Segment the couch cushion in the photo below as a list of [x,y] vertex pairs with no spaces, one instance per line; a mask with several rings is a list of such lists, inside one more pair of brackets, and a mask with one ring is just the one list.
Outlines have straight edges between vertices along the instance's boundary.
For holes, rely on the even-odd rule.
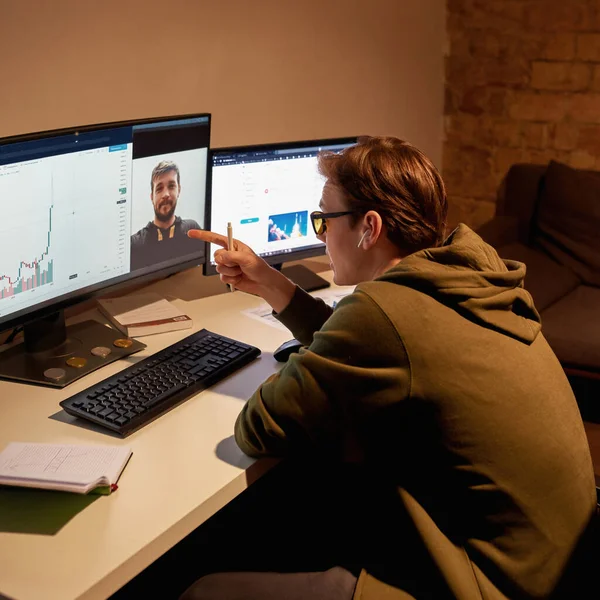
[[600,288],[581,285],[562,299],[542,313],[542,331],[561,363],[589,368],[600,369]]
[[532,295],[536,307],[540,312],[576,288],[582,282],[571,270],[555,261],[540,251],[528,247],[520,243],[513,243],[499,248],[498,253],[502,258],[515,260],[525,263],[526,271],[524,286]]
[[496,208],[496,216],[512,216],[519,221],[518,240],[526,244],[531,244],[532,226],[534,222],[533,218],[536,211],[542,182],[548,165],[526,163],[516,163],[511,166],[501,183],[498,190]]
[[594,174],[576,169],[555,161],[550,161],[546,173],[540,194],[537,218],[537,228],[533,235],[533,243],[540,246],[560,263],[573,270],[587,284],[600,286],[600,173]]

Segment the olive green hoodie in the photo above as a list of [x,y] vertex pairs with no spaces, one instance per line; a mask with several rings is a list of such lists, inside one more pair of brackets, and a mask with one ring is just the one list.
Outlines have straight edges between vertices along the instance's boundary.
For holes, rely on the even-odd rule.
[[[333,309],[299,290],[279,318],[306,347],[265,383],[246,404],[236,423],[236,440],[243,451],[252,456],[316,453],[370,465],[388,485],[389,501],[406,514],[453,597],[464,599],[545,598],[552,592],[579,537],[593,513],[596,502],[592,464],[580,414],[565,374],[541,332],[540,318],[525,287],[525,264],[500,259],[495,250],[465,225],[460,225],[440,247],[411,254],[376,280],[360,284]],[[386,555],[386,572],[365,564],[354,598],[408,598],[392,573],[406,567],[391,549]],[[425,594],[428,581],[418,583]]]

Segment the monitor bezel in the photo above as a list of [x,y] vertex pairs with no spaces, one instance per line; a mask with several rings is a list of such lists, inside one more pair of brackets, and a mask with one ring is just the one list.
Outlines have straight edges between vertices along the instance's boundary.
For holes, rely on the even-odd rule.
[[[209,153],[209,180],[208,184],[205,221],[205,225],[210,231],[212,224],[212,186],[213,156],[218,153],[239,152],[247,151],[252,152],[264,150],[275,150],[321,146],[341,145],[346,144],[350,145],[358,143],[360,135],[343,137],[288,141],[235,146],[228,146],[212,148]],[[316,248],[293,250],[291,252],[262,257],[270,266],[325,255],[326,246],[322,245]],[[207,242],[205,261],[203,267],[203,275],[210,276],[217,274],[216,265],[211,264],[210,245]]]
[[[0,318],[0,332],[35,321],[78,304],[131,287],[142,285],[194,267],[204,265],[209,247],[205,242],[203,252],[176,264],[169,265],[104,286],[100,282],[86,287],[95,289],[90,290],[86,288],[68,293],[56,301],[48,300],[48,304],[41,307],[30,307],[21,310],[17,313]],[[212,122],[212,113],[202,112],[159,116],[98,123],[28,133],[0,138],[0,147],[9,144],[40,140],[63,135],[71,135],[102,130],[107,128],[130,127],[138,125],[189,119],[207,118],[208,136],[205,201],[205,205],[209,203],[211,159],[210,137]]]

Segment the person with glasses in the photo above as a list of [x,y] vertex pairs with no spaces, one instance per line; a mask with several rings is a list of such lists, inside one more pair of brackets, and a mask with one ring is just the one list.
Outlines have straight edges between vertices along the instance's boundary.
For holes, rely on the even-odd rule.
[[[325,244],[336,284],[357,286],[333,308],[304,292],[240,241],[214,255],[222,281],[269,301],[275,316],[305,345],[245,403],[235,425],[235,441],[251,457],[283,456],[304,474],[268,494],[241,513],[227,542],[245,550],[246,561],[234,562],[233,572],[207,574],[189,587],[182,599],[208,598],[360,598],[365,600],[421,598],[549,598],[559,585],[563,571],[596,506],[593,468],[580,413],[565,374],[541,332],[540,318],[525,284],[525,264],[503,258],[465,223],[446,234],[447,200],[443,181],[432,162],[410,143],[393,137],[369,137],[339,153],[324,152],[319,157],[319,168],[326,181],[318,210],[311,214],[312,227]],[[187,235],[227,247],[227,238],[214,232],[192,231]],[[271,548],[270,562],[251,562]],[[313,541],[303,553],[298,549],[307,539]]]

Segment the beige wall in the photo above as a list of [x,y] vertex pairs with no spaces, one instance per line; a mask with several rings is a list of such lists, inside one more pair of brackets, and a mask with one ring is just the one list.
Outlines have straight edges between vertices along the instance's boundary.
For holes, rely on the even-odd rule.
[[450,199],[451,222],[463,221],[475,227],[493,217],[497,187],[510,166],[518,162],[546,163],[553,159],[581,168],[600,169],[600,2],[596,0],[448,0],[448,25],[449,53],[446,66],[446,141],[444,145],[443,173]]
[[0,136],[39,130],[138,117],[205,111],[213,114],[212,146],[359,134],[386,134],[400,136],[416,144],[440,166],[441,161],[443,93],[443,49],[445,26],[444,0],[119,0],[0,0]]

